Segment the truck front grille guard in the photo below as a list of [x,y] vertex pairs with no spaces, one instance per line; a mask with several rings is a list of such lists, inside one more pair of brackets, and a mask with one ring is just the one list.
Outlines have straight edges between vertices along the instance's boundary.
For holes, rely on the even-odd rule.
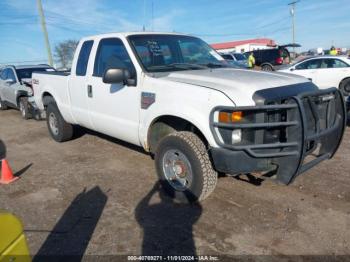
[[[284,99],[282,105],[279,100],[276,104],[272,104],[244,107],[226,107],[222,106],[216,107],[211,111],[210,118],[210,127],[216,142],[219,146],[227,149],[244,151],[253,158],[268,158],[273,159],[284,158],[288,161],[293,162],[296,167],[293,174],[288,175],[287,183],[291,182],[297,175],[309,169],[323,160],[331,158],[337,150],[342,139],[346,124],[346,115],[344,99],[341,93],[335,87],[330,89],[313,91]],[[261,140],[251,144],[245,145],[236,145],[225,143],[220,137],[219,132],[219,128],[224,129],[261,130],[265,131],[272,128],[285,128],[287,135],[287,141],[272,143],[265,143]],[[287,115],[286,121],[270,122],[265,122],[266,117],[256,119],[254,123],[221,123],[216,121],[219,111],[253,111],[259,114],[267,115],[268,112],[285,111]],[[304,159],[316,149],[317,145],[321,148],[320,153],[315,159],[304,164]],[[318,109],[320,103],[326,111],[326,119],[322,118]],[[321,128],[322,124],[326,128]],[[329,105],[332,101],[333,106]]]

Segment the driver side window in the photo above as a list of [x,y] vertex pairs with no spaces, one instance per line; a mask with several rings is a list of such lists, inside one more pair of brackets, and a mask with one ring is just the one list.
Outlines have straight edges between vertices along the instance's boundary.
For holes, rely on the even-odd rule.
[[8,69],[7,78],[7,79],[11,79],[14,83],[16,82],[16,78],[13,70],[12,69]]
[[107,38],[100,41],[95,60],[93,76],[102,77],[104,73],[107,69],[113,68],[128,69],[131,75],[135,75],[136,73],[134,66],[126,49],[123,43],[120,39],[114,38]]
[[7,75],[8,69],[4,69],[1,73],[1,78],[4,82],[7,78]]

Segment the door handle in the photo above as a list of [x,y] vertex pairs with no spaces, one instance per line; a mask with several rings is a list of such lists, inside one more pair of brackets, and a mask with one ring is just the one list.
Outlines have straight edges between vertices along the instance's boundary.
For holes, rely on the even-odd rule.
[[92,86],[93,85],[87,85],[87,89],[88,97],[91,97],[89,98],[93,97]]

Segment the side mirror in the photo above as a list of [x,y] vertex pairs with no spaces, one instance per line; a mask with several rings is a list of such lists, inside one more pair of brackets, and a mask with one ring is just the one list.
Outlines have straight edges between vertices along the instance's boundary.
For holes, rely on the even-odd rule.
[[16,82],[12,79],[6,79],[5,82],[6,83],[10,85],[14,84]]
[[293,67],[289,69],[291,70],[289,71],[294,71],[296,69]]
[[104,73],[103,78],[103,82],[109,84],[126,83],[129,78],[130,80],[130,72],[126,69],[116,69],[110,68],[112,69],[107,69]]

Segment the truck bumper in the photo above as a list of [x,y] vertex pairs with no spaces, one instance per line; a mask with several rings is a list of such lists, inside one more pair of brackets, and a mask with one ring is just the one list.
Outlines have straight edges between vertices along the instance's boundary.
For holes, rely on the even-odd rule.
[[[263,105],[259,105],[251,107],[215,107],[211,114],[211,130],[219,148],[211,148],[210,152],[215,169],[220,172],[235,174],[275,170],[276,180],[284,184],[289,184],[299,175],[326,159],[332,158],[341,143],[346,124],[346,110],[343,96],[336,88],[325,90],[311,91],[277,101],[269,101]],[[247,118],[238,123],[222,123],[218,121],[218,112],[233,112],[242,111]],[[232,132],[237,129],[241,130],[242,138],[240,142],[232,144],[231,138]]]

